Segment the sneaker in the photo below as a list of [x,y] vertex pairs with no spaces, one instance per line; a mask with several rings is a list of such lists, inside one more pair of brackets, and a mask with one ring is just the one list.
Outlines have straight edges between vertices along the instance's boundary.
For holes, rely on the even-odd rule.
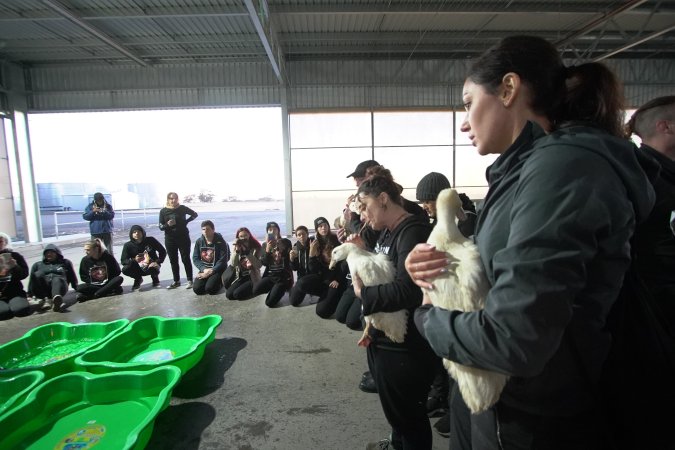
[[152,288],[160,286],[160,281],[157,275],[151,275],[152,283]]
[[168,289],[174,289],[180,286],[180,282],[179,281],[175,281],[166,288]]
[[34,296],[27,298],[28,302],[30,306],[34,306],[39,310],[43,309],[47,300],[47,298],[37,298]]
[[61,312],[63,304],[63,297],[60,295],[55,295],[52,299],[52,307],[54,312]]
[[450,413],[448,412],[440,418],[432,427],[443,437],[448,438],[450,434]]
[[186,287],[186,289],[192,289],[193,285],[193,281],[192,280],[188,280]]
[[85,295],[81,293],[77,293],[76,296],[76,301],[80,302],[84,302],[90,299]]
[[132,292],[138,290],[141,286],[142,282],[142,278],[137,278],[136,280],[135,278],[132,288]]
[[426,407],[428,417],[432,418],[435,417],[440,417],[447,413],[448,409],[447,399],[443,397],[435,396],[431,396],[427,398]]
[[376,442],[368,443],[366,447],[366,450],[395,450],[395,449],[390,440],[391,439],[384,439]]
[[359,384],[359,389],[367,393],[377,393],[377,388],[373,377],[372,376],[371,372],[368,371],[363,374],[361,381]]

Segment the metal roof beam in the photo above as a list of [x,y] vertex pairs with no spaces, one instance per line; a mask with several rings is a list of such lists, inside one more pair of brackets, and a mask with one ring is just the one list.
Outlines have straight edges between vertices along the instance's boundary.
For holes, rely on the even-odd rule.
[[[77,9],[77,15],[80,19],[89,21],[100,20],[116,20],[162,18],[184,18],[207,17],[248,17],[248,12],[239,6],[220,6],[216,7],[194,6],[187,7],[183,6],[177,7],[167,6],[127,7],[113,7],[109,6],[98,8],[85,6]],[[0,11],[0,21],[19,21],[23,20],[42,21],[55,20],[61,18],[52,14],[49,9],[42,10],[32,10],[28,13],[17,14],[7,10]]]
[[149,63],[147,63],[103,32],[81,20],[79,17],[73,14],[63,5],[54,0],[42,0],[42,3],[59,14],[66,19],[71,22],[82,28],[132,60],[143,66],[147,67]]
[[597,14],[598,10],[610,8],[616,5],[617,1],[570,1],[558,2],[550,7],[543,6],[540,0],[527,1],[493,2],[451,2],[441,1],[405,2],[392,4],[391,2],[367,3],[332,2],[331,4],[278,4],[270,5],[270,13],[275,14],[411,14],[443,14],[447,13],[458,14],[477,14],[542,13],[542,8],[546,8],[547,12],[566,13],[582,13]]
[[555,47],[561,47],[571,42],[577,38],[586,34],[609,20],[615,16],[635,8],[649,0],[631,0],[619,7],[612,10],[589,22],[578,30],[569,34],[564,38],[554,43]]
[[247,9],[251,20],[254,26],[274,71],[280,83],[284,84],[283,60],[283,56],[277,42],[275,33],[271,30],[269,14],[269,8],[266,0],[258,0],[257,4],[260,10],[257,9],[252,0],[244,0]]
[[662,30],[654,32],[633,41],[610,52],[593,59],[594,63],[611,57],[617,54],[648,41],[653,39],[664,34],[675,30],[675,24]]

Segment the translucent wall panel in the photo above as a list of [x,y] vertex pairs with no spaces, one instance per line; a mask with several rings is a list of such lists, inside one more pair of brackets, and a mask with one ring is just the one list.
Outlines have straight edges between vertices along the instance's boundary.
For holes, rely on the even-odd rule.
[[460,110],[456,112],[455,119],[455,125],[456,129],[455,136],[455,141],[457,145],[472,145],[472,144],[468,137],[468,133],[461,132],[461,126],[466,117],[466,111]]
[[483,156],[479,155],[475,147],[471,146],[456,146],[456,162],[458,170],[456,172],[456,186],[487,186],[485,174],[486,169],[500,155],[487,155]]
[[332,229],[334,221],[340,215],[348,197],[356,192],[356,188],[350,190],[314,192],[293,192],[293,227],[300,225],[306,225],[310,231],[310,234],[314,234],[313,223],[314,219],[320,216],[325,217],[329,222]]
[[428,112],[374,112],[374,146],[398,146],[443,145],[452,145],[452,132],[453,116],[452,111]]
[[293,191],[349,189],[355,187],[353,178],[346,178],[348,174],[352,173],[359,162],[371,159],[371,147],[360,147],[358,148],[323,148],[301,149],[291,149],[292,187]]
[[356,147],[372,145],[371,128],[371,113],[333,113],[311,114],[291,114],[289,120],[291,148],[332,147]]
[[432,171],[443,173],[452,182],[452,146],[440,146],[438,147],[387,147],[375,149],[375,159],[391,171],[395,180],[405,188],[415,188],[422,177]]

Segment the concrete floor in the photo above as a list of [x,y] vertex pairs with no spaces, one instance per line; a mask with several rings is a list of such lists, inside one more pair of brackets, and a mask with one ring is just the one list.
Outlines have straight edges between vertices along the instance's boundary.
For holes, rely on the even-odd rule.
[[[0,322],[0,345],[17,338],[34,327],[57,321],[76,323],[114,320],[120,318],[136,319],[144,316],[157,315],[168,317],[219,314],[223,319],[214,342],[207,347],[203,359],[186,374],[174,390],[170,406],[157,417],[148,449],[278,449],[282,450],[325,449],[364,449],[367,443],[387,437],[390,430],[382,412],[377,394],[365,394],[356,387],[367,366],[365,351],[356,345],[360,333],[348,329],[336,321],[320,319],[315,313],[314,299],[307,298],[300,308],[290,307],[286,296],[278,308],[270,309],[265,306],[263,296],[240,302],[227,300],[224,294],[199,297],[184,288],[166,290],[171,277],[168,260],[161,273],[162,287],[153,289],[148,282],[138,292],[130,293],[131,280],[125,277],[123,295],[73,304],[63,313],[45,312]],[[56,242],[77,269],[83,252],[80,239],[67,241]],[[29,266],[40,257],[41,248],[14,246],[15,251],[24,254]],[[448,441],[434,432],[434,450],[448,449]],[[74,294],[71,290],[65,298],[67,303],[74,301]],[[121,246],[113,248],[117,257],[121,254]]]

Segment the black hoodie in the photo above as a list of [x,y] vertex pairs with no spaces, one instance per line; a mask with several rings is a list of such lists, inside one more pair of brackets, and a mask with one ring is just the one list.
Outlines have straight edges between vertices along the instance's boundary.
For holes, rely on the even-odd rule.
[[7,276],[0,278],[0,300],[5,300],[7,301],[17,296],[26,298],[26,295],[21,280],[28,276],[28,268],[24,258],[20,254],[9,249],[0,250],[0,254],[6,253],[10,254],[12,259],[16,260],[16,265],[12,268]]
[[[54,277],[60,277],[65,279],[67,283],[71,285],[74,290],[78,284],[77,277],[72,264],[70,260],[64,258],[59,248],[53,244],[47,244],[44,249],[43,254],[43,260],[34,263],[31,268],[28,289],[28,296],[34,296],[33,288],[36,278],[45,278],[48,282]],[[47,261],[45,257],[47,251],[53,251],[58,255],[54,261]]]
[[[134,225],[130,228],[129,235],[130,240],[124,244],[121,256],[121,262],[123,266],[129,265],[135,258],[138,254],[143,254],[147,251],[152,262],[157,262],[158,264],[162,264],[166,257],[166,251],[163,245],[155,238],[146,236],[144,228],[139,225]],[[140,242],[135,241],[132,236],[133,232],[139,230],[142,234],[142,238]]]

